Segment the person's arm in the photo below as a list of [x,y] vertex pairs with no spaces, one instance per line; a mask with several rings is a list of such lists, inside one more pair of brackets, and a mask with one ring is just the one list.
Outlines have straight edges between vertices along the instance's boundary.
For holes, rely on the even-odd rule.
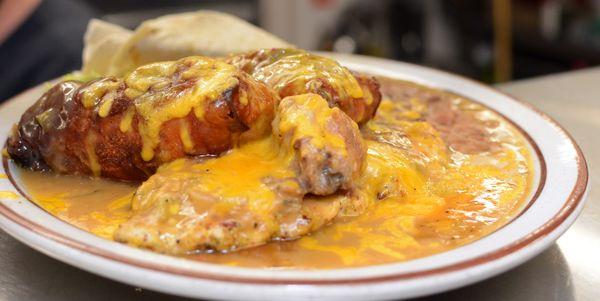
[[0,3],[0,45],[20,26],[35,9],[40,4],[41,0],[2,0]]

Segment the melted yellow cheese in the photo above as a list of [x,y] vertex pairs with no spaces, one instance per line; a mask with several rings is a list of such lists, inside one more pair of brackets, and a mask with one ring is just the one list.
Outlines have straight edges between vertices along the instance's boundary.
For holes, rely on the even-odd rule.
[[[365,171],[359,180],[355,197],[367,198],[367,208],[351,208],[341,214],[336,222],[312,234],[292,242],[274,242],[263,246],[226,254],[202,254],[189,257],[197,260],[239,266],[278,268],[333,268],[379,264],[413,259],[448,250],[480,238],[500,228],[521,209],[528,194],[532,180],[532,161],[526,141],[509,123],[492,113],[485,117],[499,122],[500,126],[494,129],[494,137],[501,145],[495,151],[476,154],[463,154],[448,149],[430,124],[418,120],[426,110],[422,100],[410,100],[412,110],[398,110],[399,103],[383,101],[375,121],[370,122],[364,126],[384,137],[394,128],[403,135],[388,137],[388,143],[369,140]],[[93,180],[61,176],[50,177],[25,171],[23,180],[35,201],[50,212],[82,228],[104,237],[112,237],[112,231],[131,215],[130,200],[134,187],[98,179]],[[240,197],[238,201],[260,197],[267,201],[254,204],[249,210],[264,212],[272,205],[273,193],[260,179],[270,176],[289,176],[287,166],[290,161],[290,154],[282,151],[272,139],[260,139],[233,150],[217,160],[190,163],[184,159],[162,166],[159,172],[183,179],[202,173],[207,190],[216,191],[224,197]],[[319,139],[332,139],[321,135],[317,120],[297,130],[303,135],[312,135]],[[353,201],[350,197],[338,195],[314,201]],[[304,96],[306,106],[319,111],[319,106],[313,107],[309,96]],[[214,210],[228,211],[231,207],[226,202]],[[289,130],[292,123],[283,120],[281,131]],[[308,120],[307,116],[291,114],[289,118]],[[405,112],[401,119],[397,112]],[[168,208],[174,212],[181,208]]]
[[[273,213],[280,204],[279,199],[266,179],[271,179],[283,180],[280,185],[289,185],[293,189],[299,190],[299,184],[293,180],[295,174],[289,167],[292,158],[290,154],[281,151],[275,141],[269,137],[247,143],[216,159],[207,159],[202,162],[195,162],[189,159],[179,159],[160,167],[156,175],[138,189],[132,205],[134,212],[144,212],[147,207],[166,206],[168,218],[178,221],[181,216],[188,216],[189,212],[196,212],[202,216],[201,212],[208,212],[222,216],[228,214],[233,210],[249,210],[253,216],[259,216],[263,226],[272,232],[277,229],[278,225]],[[196,201],[187,203],[186,198],[197,198],[198,195],[208,195],[221,201],[208,202]],[[141,241],[129,240],[133,244],[141,244]],[[170,202],[161,202],[167,198]]]
[[56,114],[56,110],[51,108],[51,109],[46,110],[39,114],[35,115],[35,120],[41,125],[43,129],[47,131],[51,129],[51,128],[56,125],[51,121],[55,118]]
[[[291,162],[296,156],[296,141],[307,138],[314,147],[325,147],[325,143],[344,149],[346,146],[340,134],[332,132],[328,129],[333,125],[327,124],[334,113],[343,114],[338,108],[329,108],[327,101],[315,94],[308,94],[290,97],[283,99],[277,117],[273,124],[276,133],[264,138],[247,142],[219,157],[195,162],[190,159],[179,159],[161,166],[155,175],[140,187],[133,202],[133,207],[135,211],[159,204],[165,199],[174,200],[167,203],[173,216],[180,211],[186,211],[184,202],[177,201],[182,193],[192,197],[203,193],[224,200],[210,205],[209,211],[230,210],[238,206],[247,206],[250,211],[270,222],[270,227],[277,227],[274,211],[281,201],[271,185],[276,185],[283,191],[297,191],[300,195],[301,189]],[[186,137],[187,124],[182,120],[180,137],[185,145]],[[290,144],[282,143],[280,137],[291,135]],[[177,189],[166,189],[173,186]],[[287,189],[280,188],[285,185]]]
[[[208,102],[216,99],[226,91],[235,87],[238,83],[237,75],[239,71],[233,66],[218,60],[201,57],[188,57],[175,61],[159,62],[142,66],[136,69],[122,79],[112,78],[106,78],[91,83],[81,90],[81,101],[85,108],[94,108],[100,117],[108,116],[115,98],[122,87],[126,87],[123,94],[133,102],[133,110],[126,111],[120,123],[119,127],[122,132],[128,132],[132,127],[132,122],[135,114],[140,115],[138,127],[142,140],[142,148],[141,155],[144,160],[148,161],[154,158],[156,148],[160,142],[160,128],[166,121],[186,117],[192,110],[198,119],[204,119],[204,112]],[[247,97],[243,92],[240,98],[241,104],[247,104]],[[190,143],[186,143],[185,148],[191,149]],[[186,138],[184,130],[182,134],[182,139]],[[181,140],[185,143],[192,140]]]
[[234,198],[244,199],[255,198],[268,201],[274,200],[275,196],[273,191],[262,182],[265,177],[284,178],[293,177],[294,173],[288,168],[292,158],[288,153],[282,152],[273,140],[269,138],[265,138],[250,142],[225,154],[217,159],[208,159],[203,162],[195,163],[189,159],[179,159],[160,167],[158,173],[164,176],[178,180],[196,178],[201,173],[202,185],[207,191],[226,198]]
[[129,218],[131,214],[131,202],[136,186],[128,184],[105,180],[100,178],[92,179],[73,176],[47,174],[37,172],[22,171],[21,176],[27,183],[28,192],[36,203],[52,214],[72,224],[102,237],[110,239],[118,226]]
[[[343,114],[338,107],[329,108],[326,102],[319,95],[313,94],[304,94],[286,98],[281,101],[280,108],[281,112],[274,123],[278,125],[275,135],[282,135],[279,133],[293,133],[293,137],[291,138],[292,144],[300,139],[304,137],[311,137],[311,143],[321,149],[326,143],[336,147],[341,151],[345,152],[345,142],[341,136],[326,129],[333,125],[328,124],[334,114]],[[356,128],[358,128],[357,124],[351,123]]]
[[99,163],[98,158],[95,147],[96,147],[97,135],[94,131],[90,130],[87,135],[84,143],[88,161],[88,166],[92,172],[93,176],[100,176],[101,172],[101,167]]
[[[203,113],[207,102],[218,98],[222,93],[238,84],[236,76],[237,69],[231,65],[215,60],[196,57],[190,57],[174,62],[163,62],[146,65],[138,68],[126,77],[125,81],[130,89],[136,91],[135,108],[141,119],[139,127],[143,142],[141,157],[148,162],[154,157],[154,150],[160,141],[159,133],[163,123],[173,119],[185,117],[193,110],[199,119],[203,118]],[[187,68],[181,74],[182,80],[193,81],[192,87],[183,91],[176,87],[171,87],[172,76],[175,71],[182,68]]]
[[135,108],[129,108],[125,113],[119,124],[119,128],[121,132],[125,133],[129,132],[132,128],[132,124],[135,113]]
[[332,59],[312,54],[303,50],[295,49],[278,49],[273,51],[278,52],[271,56],[272,61],[263,63],[254,70],[252,74],[254,78],[265,83],[277,91],[281,90],[289,85],[293,85],[300,90],[317,91],[322,84],[318,79],[325,79],[330,86],[335,90],[340,92],[339,98],[353,97],[351,98],[359,98],[363,97],[363,91],[356,79],[348,69],[342,66],[336,61]]
[[15,193],[11,191],[0,191],[0,199],[16,199],[20,197]]
[[114,78],[105,78],[92,83],[86,87],[82,88],[81,95],[81,102],[85,108],[91,108],[97,105],[107,93],[113,92],[122,84],[122,80]]
[[188,123],[186,119],[181,119],[180,124],[180,139],[182,142],[185,152],[190,153],[193,151],[194,147],[194,143],[190,135]]
[[116,96],[116,92],[117,91],[113,90],[104,95],[104,96],[99,104],[98,111],[98,115],[101,117],[105,117],[109,115],[111,108]]

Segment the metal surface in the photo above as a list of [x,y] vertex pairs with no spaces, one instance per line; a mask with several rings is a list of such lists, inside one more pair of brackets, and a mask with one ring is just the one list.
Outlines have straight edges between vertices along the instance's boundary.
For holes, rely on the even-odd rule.
[[[529,262],[501,275],[471,286],[423,299],[464,300],[596,300],[600,294],[600,220],[600,194],[592,189],[586,207],[577,222],[549,249]],[[0,300],[186,300],[128,286],[76,269],[44,255],[20,243],[0,230]],[[600,158],[594,155],[600,154],[600,67],[581,71],[556,75],[501,85],[500,89],[533,104],[559,121],[577,140],[587,158],[593,187],[600,185]]]

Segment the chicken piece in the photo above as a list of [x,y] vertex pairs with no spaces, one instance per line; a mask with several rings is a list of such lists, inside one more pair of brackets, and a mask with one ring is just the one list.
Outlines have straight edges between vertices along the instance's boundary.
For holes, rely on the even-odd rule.
[[208,158],[201,161],[182,159],[164,165],[137,190],[132,203],[134,214],[128,221],[120,225],[115,234],[115,240],[165,253],[176,254],[186,254],[199,251],[231,251],[259,245],[272,240],[293,239],[311,232],[329,223],[341,209],[340,201],[327,197],[303,199],[308,194],[330,194],[342,190],[351,190],[363,167],[366,149],[356,124],[338,108],[329,108],[325,100],[313,93],[286,98],[282,100],[273,123],[273,136],[248,142],[218,158]]
[[300,182],[307,192],[317,195],[329,195],[340,189],[347,190],[360,173],[366,150],[364,144],[360,142],[362,138],[357,126],[347,115],[337,108],[330,109],[324,102],[322,98],[314,94],[306,94],[297,96],[285,98],[278,107],[278,112],[273,123],[273,135],[279,139],[283,149],[293,149],[295,158],[293,165]]
[[375,78],[362,75],[354,74],[333,59],[315,55],[300,49],[290,49],[275,48],[271,49],[264,49],[228,58],[227,61],[252,75],[256,79],[263,82],[276,91],[282,97],[310,93],[318,94],[327,100],[331,107],[336,106],[346,113],[357,123],[362,124],[371,119],[375,114],[381,99],[378,82]]
[[190,57],[175,61],[150,64],[138,68],[124,78],[107,77],[87,83],[68,81],[57,84],[48,91],[24,114],[8,140],[8,152],[12,158],[23,166],[35,170],[53,170],[57,172],[71,174],[84,174],[116,179],[136,181],[147,179],[160,164],[187,156],[217,155],[232,148],[240,139],[252,139],[268,134],[278,98],[269,88],[233,66],[218,60],[202,57]]

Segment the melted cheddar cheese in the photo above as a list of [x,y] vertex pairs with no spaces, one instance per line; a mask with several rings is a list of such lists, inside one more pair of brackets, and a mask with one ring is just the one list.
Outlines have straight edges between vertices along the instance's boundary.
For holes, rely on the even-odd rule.
[[[427,103],[415,98],[409,105],[388,100],[382,102],[377,118],[363,126],[363,131],[370,131],[376,138],[369,139],[365,170],[358,182],[356,196],[367,199],[365,208],[348,207],[333,224],[295,241],[274,242],[258,247],[225,254],[199,254],[188,257],[195,260],[239,266],[275,268],[300,268],[319,269],[373,265],[407,260],[445,251],[476,240],[503,226],[521,210],[529,194],[532,181],[532,161],[528,146],[521,134],[506,121],[492,112],[463,99],[457,102],[478,117],[482,123],[493,121],[499,125],[493,129],[493,139],[499,146],[491,151],[471,154],[461,153],[448,148],[436,130],[421,117],[427,112]],[[81,228],[110,239],[116,227],[131,215],[131,196],[136,186],[103,180],[41,174],[22,171],[23,182],[38,204],[53,214]],[[289,154],[282,154],[272,139],[261,139],[233,150],[219,160],[208,160],[191,165],[182,159],[161,167],[161,173],[172,171],[174,176],[190,177],[199,172],[208,175],[203,185],[223,196],[256,197],[256,188],[264,185],[261,179],[279,172],[283,178],[289,170],[283,167],[290,162]],[[272,191],[266,187],[258,190],[261,199],[268,200],[256,206],[271,206]],[[307,125],[302,131],[319,139],[336,139],[315,134],[319,125]],[[335,194],[317,201],[329,201],[352,202],[352,198]],[[181,106],[192,111],[196,104]],[[139,84],[141,90],[152,84]],[[291,114],[289,118],[305,118]],[[185,141],[185,132],[181,132],[181,139]],[[286,120],[279,124],[285,129]],[[305,105],[312,106],[308,98]],[[252,208],[260,212],[265,208]],[[399,110],[401,106],[411,108]]]
[[[143,141],[142,158],[147,161],[154,157],[154,149],[160,141],[159,135],[162,124],[167,121],[178,118],[183,118],[193,111],[198,119],[202,119],[207,101],[216,99],[227,90],[236,86],[239,82],[235,76],[237,71],[234,66],[215,60],[198,59],[192,57],[173,62],[165,62],[149,64],[138,68],[126,77],[125,81],[134,99],[136,110],[143,120],[139,125],[140,132]],[[171,78],[173,73],[182,66],[186,66],[186,70],[181,73],[181,79],[194,81],[192,88],[182,92],[175,87],[171,87]],[[165,103],[164,99],[170,100]]]
[[[154,63],[142,66],[136,69],[123,78],[107,78],[96,81],[83,88],[81,94],[81,102],[85,108],[93,108],[101,118],[108,116],[119,88],[125,85],[124,95],[133,102],[132,110],[126,112],[120,124],[120,130],[127,133],[132,127],[133,118],[136,113],[140,116],[138,126],[143,144],[141,154],[143,160],[148,161],[154,158],[154,151],[160,141],[160,130],[163,123],[170,120],[185,117],[192,111],[198,119],[203,119],[205,109],[208,101],[215,100],[226,91],[235,87],[238,83],[237,75],[238,71],[235,67],[218,60],[198,57],[188,57],[180,60]],[[193,147],[188,143],[187,148]],[[90,162],[94,159],[89,157]]]
[[[263,51],[271,52],[268,61],[261,62],[252,72],[253,77],[278,91],[290,86],[296,87],[296,90],[315,91],[323,84],[318,79],[326,79],[327,83],[336,91],[340,92],[339,98],[362,98],[364,92],[355,78],[348,69],[342,66],[336,61],[332,59],[315,55],[305,51],[297,49],[275,49]],[[239,63],[234,60],[233,64],[235,65]],[[245,60],[242,56],[238,60]]]
[[[202,177],[202,188],[211,193],[232,200],[242,200],[254,198],[263,200],[262,204],[255,205],[270,207],[275,199],[275,194],[263,181],[264,177],[284,178],[293,177],[293,173],[288,167],[292,159],[289,153],[280,151],[272,139],[264,138],[259,140],[249,142],[228,152],[217,160],[208,159],[201,162],[195,162],[184,158],[162,165],[157,172],[164,177],[177,181],[195,179],[200,173]],[[133,207],[141,206],[134,202]]]
[[[293,128],[293,134],[292,141],[296,141],[303,137],[311,137],[311,143],[320,148],[324,147],[326,142],[344,152],[344,144],[343,137],[332,133],[331,131],[325,130],[329,126],[327,123],[335,113],[342,112],[338,107],[330,108],[322,103],[323,99],[315,94],[304,94],[302,95],[294,96],[297,102],[290,106],[283,109],[283,112],[277,118],[280,118],[274,122],[279,125],[274,130],[276,135],[283,133],[290,132]],[[311,116],[306,116],[307,112]],[[305,122],[309,120],[315,122]],[[358,129],[356,124],[352,124]]]
[[11,191],[0,191],[0,199],[16,199],[20,197],[15,193]]

